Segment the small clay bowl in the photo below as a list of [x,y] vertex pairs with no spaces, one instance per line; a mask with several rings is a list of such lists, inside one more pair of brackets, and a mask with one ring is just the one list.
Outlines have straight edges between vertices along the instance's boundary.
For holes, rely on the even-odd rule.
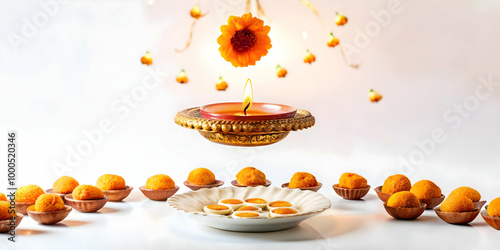
[[[322,187],[322,183],[318,182],[318,185],[313,187],[298,188],[301,190],[307,190],[311,191],[316,192]],[[284,183],[283,185],[282,183],[282,188],[289,188],[289,183]]]
[[48,225],[51,224],[55,224],[65,219],[69,214],[72,210],[72,208],[71,207],[66,205],[64,209],[59,211],[47,212],[39,212],[35,211],[34,206],[30,206],[27,210],[28,213],[31,218],[39,223]]
[[388,214],[395,218],[395,219],[408,220],[412,220],[418,218],[425,211],[427,204],[423,203],[420,204],[420,207],[412,208],[395,208],[387,206],[387,202],[384,202],[384,207]]
[[117,202],[121,201],[127,197],[131,192],[133,189],[134,188],[130,186],[126,186],[124,189],[110,190],[102,190],[105,195],[108,196],[110,202]]
[[15,207],[16,213],[19,213],[24,215],[28,215],[27,212],[27,208],[30,206],[35,204],[35,202],[15,202]]
[[482,216],[486,223],[495,229],[500,230],[500,217],[498,217],[488,216],[487,211],[487,207],[489,206],[487,206],[484,208],[486,209],[481,212],[481,216]]
[[344,199],[351,200],[358,200],[365,196],[369,191],[371,187],[370,185],[364,188],[358,188],[352,189],[346,188],[342,188],[337,184],[336,184],[332,186],[332,187],[336,193]]
[[179,190],[179,186],[175,186],[174,188],[170,189],[160,189],[156,190],[150,189],[146,189],[145,186],[138,187],[144,195],[148,198],[152,200],[159,201],[165,201]]
[[18,213],[14,221],[14,225],[10,225],[10,224],[12,221],[10,219],[0,220],[0,233],[5,233],[10,231],[12,226],[14,227],[14,230],[19,225],[23,218],[23,215]]
[[424,199],[420,201],[428,205],[426,209],[428,210],[432,209],[438,205],[442,203],[445,198],[445,195],[441,194],[441,196],[437,198],[434,198]]
[[95,212],[102,208],[106,204],[109,199],[105,194],[103,199],[83,200],[79,200],[73,199],[72,194],[67,194],[64,198],[68,201],[68,205],[80,212],[87,213]]
[[243,185],[239,184],[236,180],[234,180],[230,183],[234,186],[239,187],[248,187],[263,186],[267,187],[271,185],[271,181],[267,180],[266,179],[266,183],[263,185]]
[[220,180],[216,180],[216,182],[212,184],[204,185],[196,185],[192,184],[187,181],[184,182],[184,185],[194,191],[204,188],[212,188],[221,186],[225,183],[224,182]]
[[382,186],[380,186],[375,188],[374,187],[374,191],[378,194],[377,195],[381,201],[385,202],[389,199],[392,194],[383,193],[381,190],[382,190]]
[[481,201],[473,202],[474,206],[474,208],[480,211],[484,205],[485,205],[487,201],[483,200],[485,201]]
[[65,199],[65,195],[67,194],[53,192],[55,191],[52,189],[48,189],[44,191],[46,192],[44,193],[56,194],[61,197],[61,198],[65,204],[66,205],[68,205],[66,200]]
[[460,225],[467,224],[471,222],[476,218],[479,213],[479,210],[475,209],[474,211],[468,212],[442,212],[439,207],[434,209],[434,210],[438,216],[440,218],[447,223]]

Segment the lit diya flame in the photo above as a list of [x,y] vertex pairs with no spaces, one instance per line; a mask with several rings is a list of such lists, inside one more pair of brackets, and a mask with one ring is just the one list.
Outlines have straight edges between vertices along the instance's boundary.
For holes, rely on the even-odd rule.
[[247,115],[247,109],[248,111],[251,107],[253,102],[253,91],[252,84],[250,79],[248,79],[245,85],[244,92],[244,99],[242,103],[242,106],[245,116]]

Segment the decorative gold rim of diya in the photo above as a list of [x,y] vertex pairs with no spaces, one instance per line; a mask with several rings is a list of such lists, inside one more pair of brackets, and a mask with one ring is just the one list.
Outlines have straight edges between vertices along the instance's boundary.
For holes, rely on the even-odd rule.
[[272,144],[282,140],[292,131],[296,131],[312,127],[315,123],[315,117],[307,110],[298,109],[294,117],[287,119],[262,120],[252,121],[237,121],[218,119],[207,119],[203,118],[200,112],[200,106],[179,111],[174,120],[176,124],[183,127],[197,130],[205,138],[213,142],[226,145],[239,146],[260,146]]

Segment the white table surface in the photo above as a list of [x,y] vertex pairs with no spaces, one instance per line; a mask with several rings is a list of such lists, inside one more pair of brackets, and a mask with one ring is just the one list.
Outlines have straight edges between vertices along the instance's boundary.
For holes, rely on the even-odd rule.
[[361,201],[343,200],[335,194],[331,188],[323,187],[320,191],[332,200],[332,207],[319,215],[304,221],[296,227],[278,232],[254,233],[228,232],[204,226],[191,219],[187,219],[168,207],[166,202],[151,201],[144,197],[137,189],[123,202],[115,203],[110,202],[96,213],[81,213],[75,210],[61,223],[49,226],[39,224],[28,217],[24,218],[17,231],[16,243],[7,243],[2,238],[0,245],[4,249],[31,249],[36,245],[36,249],[65,249],[69,246],[74,249],[253,249],[257,247],[263,249],[399,249],[415,249],[426,247],[448,249],[453,245],[461,248],[494,249],[500,242],[499,232],[486,224],[480,215],[471,223],[464,226],[450,225],[439,219],[433,210],[427,210],[418,219],[410,221],[395,220],[386,213],[381,202],[372,189]]
[[[57,11],[19,46],[10,43],[9,34],[23,35],[25,22],[43,14],[42,0],[0,1],[0,192],[6,192],[6,133],[12,129],[18,132],[18,186],[36,184],[47,190],[61,174],[73,176],[82,184],[94,184],[100,175],[108,173],[121,175],[136,190],[122,203],[109,203],[97,214],[84,214],[74,211],[59,225],[43,226],[26,217],[19,226],[17,243],[9,243],[5,235],[0,235],[0,249],[222,249],[390,249],[496,249],[500,244],[500,232],[489,227],[480,216],[469,226],[454,226],[443,222],[430,210],[414,221],[395,221],[387,214],[372,190],[363,201],[346,201],[338,197],[331,188],[345,171],[363,175],[373,187],[381,185],[386,177],[395,173],[406,174],[413,182],[427,178],[439,185],[445,195],[461,185],[476,188],[488,202],[500,195],[500,132],[500,91],[499,80],[500,2],[495,0],[420,1],[400,0],[400,9],[373,35],[376,16],[388,10],[389,1],[313,0],[326,25],[299,1],[284,0],[260,1],[268,17],[273,48],[254,67],[234,68],[220,56],[216,40],[229,15],[242,15],[246,0],[158,0],[151,6],[144,0],[110,1],[62,0]],[[209,168],[228,185],[240,169],[249,165],[261,169],[276,187],[289,181],[295,171],[308,171],[324,184],[320,192],[332,201],[332,208],[292,229],[273,233],[232,233],[200,226],[196,221],[185,221],[163,202],[148,201],[138,189],[152,174],[168,174],[181,186],[191,169],[202,167]],[[205,140],[196,132],[177,126],[173,121],[175,114],[182,109],[218,102],[241,101],[244,83],[248,77],[252,78],[255,101],[287,104],[311,111],[316,118],[316,126],[305,131],[293,132],[278,144],[257,148],[240,148],[218,145]],[[96,131],[103,120],[112,121],[113,131],[106,133],[75,163],[71,152],[88,141],[85,133]],[[344,45],[349,44],[359,49],[349,59],[362,65],[357,70],[348,66],[339,49],[326,47],[327,31],[334,31]],[[193,19],[187,13],[197,2],[207,15],[196,23],[191,46],[183,54],[174,51],[185,45]],[[478,88],[488,96],[462,114],[457,114],[456,107],[472,106]],[[378,104],[370,103],[367,96],[371,87],[385,96]],[[336,10],[346,15],[350,21],[341,28],[334,24]],[[427,146],[437,128],[443,130],[446,140]],[[225,92],[215,91],[215,83],[220,75],[230,84]],[[306,48],[316,55],[317,61],[310,65],[302,62]],[[154,63],[149,67],[141,64],[139,58],[150,50]],[[190,83],[178,84],[174,78],[184,68]],[[276,78],[276,63],[289,70],[285,78]],[[363,43],[360,37],[369,27],[373,34]],[[491,91],[487,93],[482,79],[490,79]],[[160,72],[157,82],[150,79],[153,71]],[[144,92],[144,81],[156,85]],[[131,105],[124,103],[127,97],[133,96]],[[412,160],[411,168],[403,165]],[[185,186],[179,192],[189,191]]]

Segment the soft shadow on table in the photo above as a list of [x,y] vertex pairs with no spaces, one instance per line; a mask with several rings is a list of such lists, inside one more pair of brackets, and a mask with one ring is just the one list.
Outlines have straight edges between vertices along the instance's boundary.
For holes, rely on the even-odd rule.
[[[480,221],[478,222],[473,222],[469,224],[470,226],[475,227],[490,227],[486,222],[482,221],[482,222]],[[477,218],[476,219],[477,221]]]
[[92,222],[84,221],[69,220],[65,220],[61,222],[53,225],[49,225],[47,226],[56,227],[75,227],[89,224]]
[[343,199],[336,201],[332,202],[332,209],[346,211],[350,211],[348,212],[360,210],[367,210],[366,206],[361,206],[364,204],[366,205],[368,201],[369,201],[377,199],[379,198],[374,195],[370,194],[367,194],[366,196],[361,199],[357,200],[349,200]]
[[16,235],[21,235],[26,236],[33,235],[44,234],[48,232],[39,230],[21,229],[16,229]]
[[134,188],[134,189],[130,194],[129,196],[125,198],[122,202],[134,202],[141,201],[147,199],[138,189]]
[[364,196],[361,200],[365,201],[374,200],[378,200],[379,198],[378,199],[377,195],[369,193],[368,194]]
[[319,216],[313,217],[306,221],[301,224],[308,223],[315,230],[325,238],[331,238],[346,234],[355,231],[359,228],[362,228],[368,216],[364,215],[357,214],[355,215],[333,215]]
[[435,222],[439,222],[440,220],[437,216],[433,215],[421,215],[421,216],[415,219],[415,221],[423,221],[428,222],[426,221]]
[[133,206],[126,202],[109,202],[105,205],[106,206],[97,212],[99,212],[104,211],[101,213],[115,213],[118,215],[126,215],[132,212],[133,208],[131,207]]
[[222,231],[227,237],[231,237],[234,239],[257,239],[261,241],[300,241],[315,240],[322,239],[322,237],[316,230],[312,229],[309,225],[305,224],[300,225],[292,228],[279,231],[271,232],[240,232],[226,231],[204,226],[204,230],[208,233],[213,234],[220,234]]
[[108,207],[104,207],[102,208],[96,212],[99,213],[108,214],[111,213],[115,213],[119,211],[118,209],[110,208]]
[[185,237],[185,235],[195,235],[196,239],[210,241],[214,238],[220,239],[222,235],[228,242],[244,242],[249,239],[254,245],[256,239],[260,242],[284,242],[307,241],[320,241],[331,238],[351,232],[361,227],[365,216],[361,215],[351,215],[341,216],[326,215],[313,217],[301,223],[297,226],[292,228],[273,232],[240,232],[226,231],[217,229],[202,225],[197,225],[193,228],[194,225],[189,222],[182,227],[178,227],[173,233],[178,234],[179,237]]

